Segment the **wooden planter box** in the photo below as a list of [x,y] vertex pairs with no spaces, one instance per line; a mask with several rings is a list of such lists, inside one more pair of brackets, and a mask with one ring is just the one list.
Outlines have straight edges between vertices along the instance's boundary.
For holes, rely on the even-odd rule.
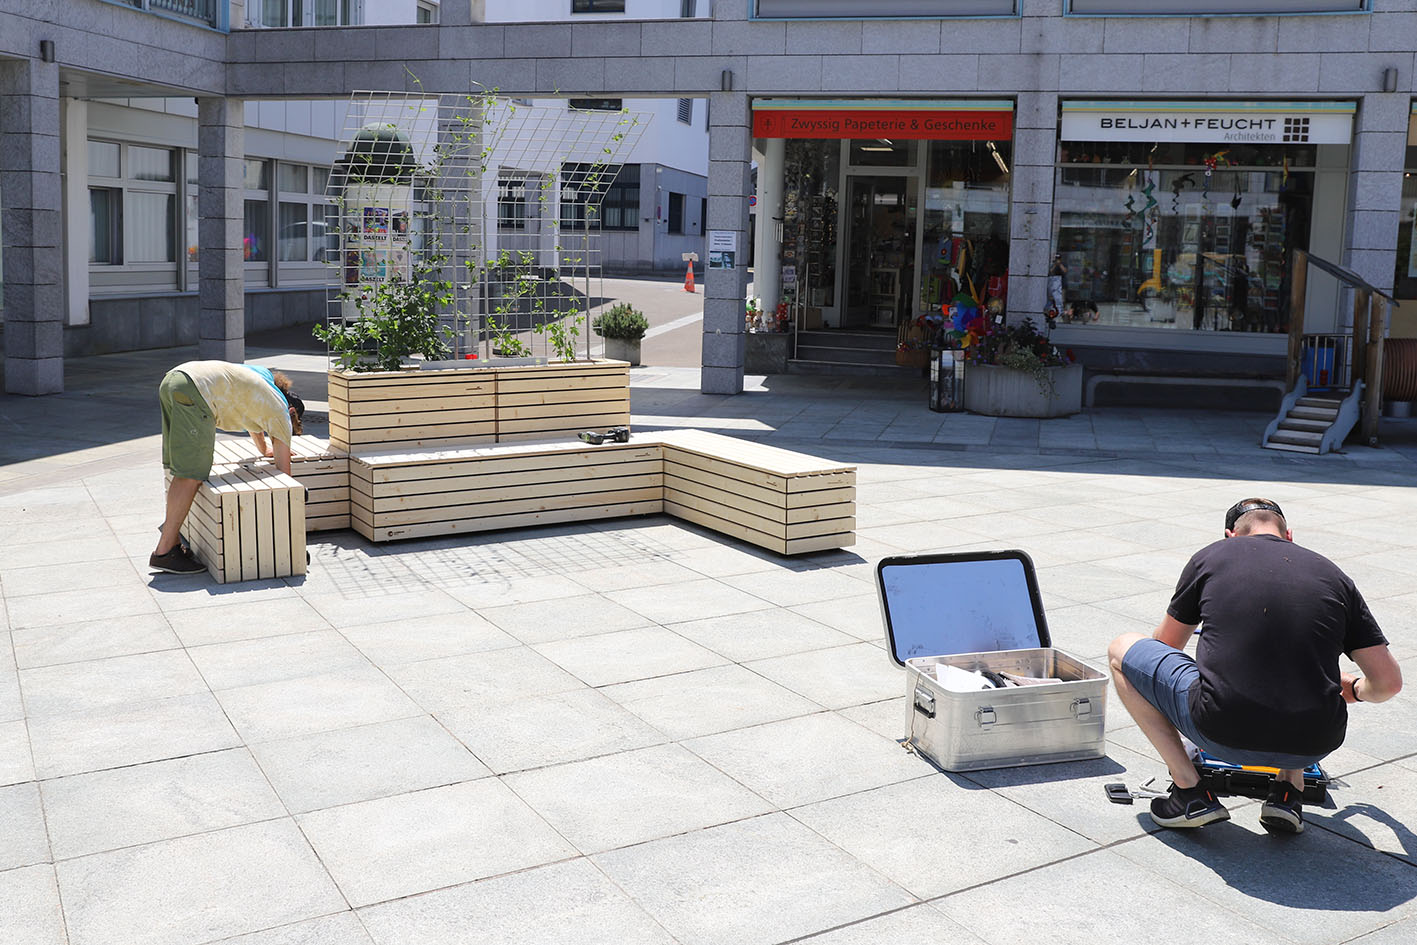
[[629,424],[628,363],[603,359],[538,365],[440,370],[360,373],[331,371],[329,375],[330,446],[347,451],[362,449],[417,449],[440,445],[490,443],[514,439],[537,439],[573,434],[582,430]]
[[1083,367],[1080,363],[1048,368],[1053,388],[1051,393],[1041,388],[1037,380],[1030,374],[1007,367],[971,362],[967,369],[963,407],[969,412],[991,416],[1037,418],[1048,418],[1068,416],[1080,412],[1082,404]]

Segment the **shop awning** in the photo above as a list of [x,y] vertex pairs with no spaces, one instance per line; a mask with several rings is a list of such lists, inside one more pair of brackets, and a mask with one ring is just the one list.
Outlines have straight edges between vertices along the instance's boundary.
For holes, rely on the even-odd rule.
[[1008,100],[799,100],[764,99],[753,102],[753,135],[761,138],[841,139],[874,139],[984,141],[1011,140],[1014,105]]

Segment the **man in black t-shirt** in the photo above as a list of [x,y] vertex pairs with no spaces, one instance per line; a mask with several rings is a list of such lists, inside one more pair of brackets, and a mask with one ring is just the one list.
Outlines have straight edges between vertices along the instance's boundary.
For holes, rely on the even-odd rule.
[[[1271,766],[1281,770],[1261,810],[1261,824],[1273,832],[1302,832],[1302,771],[1343,744],[1349,702],[1384,702],[1401,690],[1401,671],[1368,608],[1353,582],[1330,560],[1296,545],[1278,504],[1257,498],[1241,500],[1227,512],[1225,538],[1198,551],[1184,568],[1165,617],[1152,635],[1124,634],[1108,649],[1114,682],[1124,704],[1169,768],[1173,782],[1168,797],[1153,800],[1150,816],[1163,827],[1197,827],[1230,817],[1213,793],[1203,790],[1180,735],[1219,759],[1235,764]],[[1194,660],[1181,651],[1198,624],[1203,624]],[[1349,655],[1363,675],[1340,672],[1339,654]]]

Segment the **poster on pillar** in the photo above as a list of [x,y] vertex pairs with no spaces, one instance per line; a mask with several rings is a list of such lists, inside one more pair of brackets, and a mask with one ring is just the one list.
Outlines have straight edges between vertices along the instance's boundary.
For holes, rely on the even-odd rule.
[[708,246],[708,270],[730,270],[736,268],[736,258],[738,243],[738,234],[734,231],[716,231],[709,231]]

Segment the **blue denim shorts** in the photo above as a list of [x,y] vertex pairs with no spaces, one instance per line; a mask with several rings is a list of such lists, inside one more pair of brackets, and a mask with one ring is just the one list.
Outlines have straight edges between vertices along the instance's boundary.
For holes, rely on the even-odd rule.
[[1324,756],[1300,755],[1239,749],[1223,745],[1207,737],[1198,729],[1191,715],[1189,695],[1192,688],[1199,683],[1200,675],[1194,660],[1185,653],[1155,639],[1145,639],[1134,644],[1127,650],[1122,662],[1123,674],[1136,690],[1152,705],[1164,714],[1182,735],[1215,759],[1238,765],[1264,766],[1290,770],[1303,769],[1320,761]]

